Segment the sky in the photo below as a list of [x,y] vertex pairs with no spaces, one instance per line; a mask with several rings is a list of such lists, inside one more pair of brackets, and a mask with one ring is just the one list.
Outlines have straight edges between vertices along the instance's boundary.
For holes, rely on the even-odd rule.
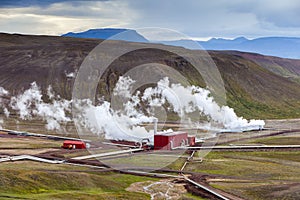
[[182,33],[194,39],[205,40],[213,37],[222,38],[235,38],[241,36],[252,38],[272,36],[300,37],[300,0],[294,0],[197,0],[91,0],[0,0],[0,32],[45,35],[60,35],[69,32],[79,32],[94,28],[129,28],[133,29],[147,27],[168,28]]

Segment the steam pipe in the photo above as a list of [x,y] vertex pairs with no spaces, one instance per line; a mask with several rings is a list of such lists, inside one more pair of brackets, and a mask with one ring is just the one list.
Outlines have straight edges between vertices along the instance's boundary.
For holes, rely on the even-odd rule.
[[158,134],[157,133],[158,119],[156,118],[153,119],[154,127],[154,135]]

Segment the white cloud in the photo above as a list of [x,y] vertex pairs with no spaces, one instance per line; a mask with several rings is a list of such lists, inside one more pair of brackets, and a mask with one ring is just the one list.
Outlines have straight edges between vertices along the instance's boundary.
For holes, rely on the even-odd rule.
[[46,7],[39,7],[35,6],[31,7],[9,8],[0,8],[0,27],[1,27],[0,31],[7,32],[12,32],[32,34],[43,34],[56,35],[65,33],[71,31],[80,31],[92,28],[107,27],[125,27],[129,25],[135,16],[134,14],[128,16],[128,13],[132,13],[125,2],[107,1],[98,1],[96,2],[89,1],[85,2],[77,2],[76,6],[69,2],[64,2],[52,4]]

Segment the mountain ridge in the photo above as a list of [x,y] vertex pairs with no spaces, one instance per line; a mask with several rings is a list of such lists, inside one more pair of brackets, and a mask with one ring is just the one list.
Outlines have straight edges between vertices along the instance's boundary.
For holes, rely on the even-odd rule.
[[234,50],[246,52],[252,52],[267,55],[285,58],[300,59],[300,38],[292,37],[260,37],[262,38],[250,39],[252,40],[247,39],[237,40],[238,38],[231,40],[225,40],[227,41],[222,40],[222,43],[217,43],[213,41],[209,41],[203,42],[199,41],[199,44],[203,46],[204,49],[209,50]]
[[[262,37],[252,39],[248,39],[245,37],[241,36],[233,39],[213,38],[207,41],[194,41],[186,39],[169,41],[150,41],[156,43],[160,43],[168,45],[184,47],[190,49],[220,50],[233,50],[247,52],[257,53],[265,55],[287,58],[296,59],[300,59],[300,38],[296,37],[284,37],[280,36]],[[113,28],[105,28],[101,29],[91,29],[83,32],[75,33],[71,32],[61,35],[64,37],[87,38],[120,40],[134,42],[142,42],[146,43],[149,42],[145,37],[133,29]],[[195,42],[199,44],[198,46],[194,44]],[[118,36],[121,32],[122,34]]]
[[[70,37],[81,38],[100,39],[105,39],[120,40],[134,42],[150,42],[144,37],[138,33],[134,30],[130,29],[116,28],[105,28],[101,29],[90,29],[86,31],[76,33],[72,32],[67,33],[62,35],[62,37]],[[122,34],[120,35],[117,34]]]
[[[250,40],[244,37],[240,37],[233,39],[213,38],[207,41],[178,40],[172,41],[160,41],[160,43],[168,45],[179,46],[184,47],[190,49],[218,50],[223,51],[223,50],[230,51],[239,51],[253,53],[284,58],[296,59],[300,59],[300,38],[292,37],[265,37],[253,39]],[[199,45],[194,44],[198,43]]]

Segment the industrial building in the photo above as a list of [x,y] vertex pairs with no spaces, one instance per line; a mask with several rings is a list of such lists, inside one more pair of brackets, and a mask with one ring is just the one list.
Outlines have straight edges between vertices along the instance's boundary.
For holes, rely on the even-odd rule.
[[62,146],[62,148],[69,149],[86,149],[86,145],[85,142],[81,141],[77,141],[68,140],[64,141],[64,142]]
[[195,136],[188,136],[188,133],[186,132],[161,132],[154,135],[154,150],[171,150],[178,147],[185,146],[191,146],[195,145]]

